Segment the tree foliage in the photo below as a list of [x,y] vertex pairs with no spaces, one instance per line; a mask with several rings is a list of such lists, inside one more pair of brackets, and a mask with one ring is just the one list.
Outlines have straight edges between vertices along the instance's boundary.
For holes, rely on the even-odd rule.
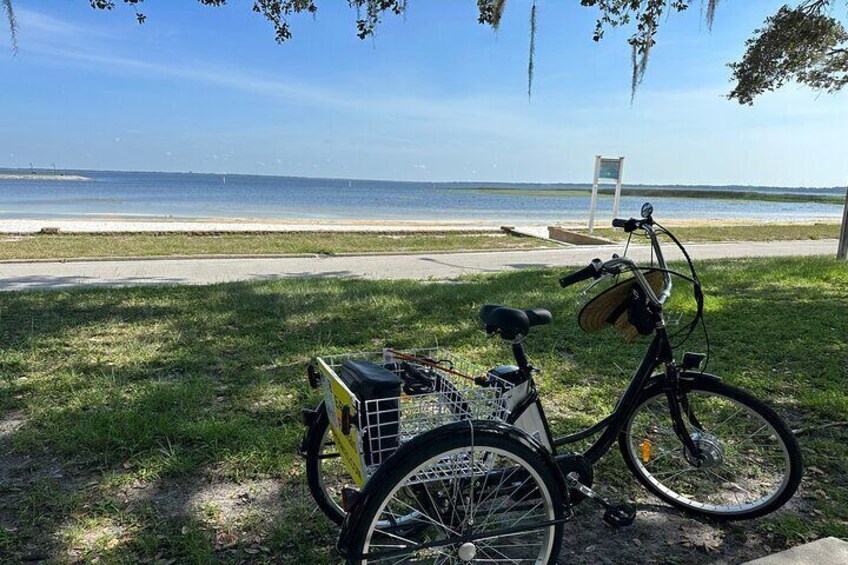
[[767,19],[763,28],[756,30],[753,37],[746,42],[746,50],[741,60],[730,64],[736,85],[730,95],[741,103],[752,104],[755,97],[767,91],[771,91],[791,81],[807,85],[814,89],[835,92],[848,84],[848,34],[842,24],[826,11],[832,3],[826,0],[804,2],[793,9],[785,5],[775,14]]
[[[746,41],[744,53],[739,61],[730,64],[734,86],[728,96],[743,104],[750,104],[762,93],[776,89],[791,81],[829,92],[837,91],[848,84],[848,33],[842,23],[848,0],[795,0],[794,6],[784,5],[773,15],[767,17],[762,28],[754,31],[752,37]],[[600,42],[609,28],[624,28],[632,30],[628,40],[632,53],[631,93],[635,94],[645,75],[652,50],[656,43],[658,30],[669,14],[686,10],[698,3],[708,27],[712,27],[720,0],[579,0],[580,5],[598,12],[592,39]],[[282,43],[292,38],[291,18],[297,14],[317,14],[319,0],[252,0],[252,10],[264,16],[272,25],[277,43]],[[347,4],[357,12],[356,34],[363,39],[373,35],[386,14],[400,15],[406,11],[408,0],[347,0]],[[477,0],[478,22],[498,30],[506,5],[506,0]],[[528,95],[533,88],[537,3],[533,0],[530,6],[530,40],[528,70]],[[87,0],[94,9],[111,10],[121,3],[135,7],[138,22],[143,24],[147,17],[140,11],[144,0]],[[11,0],[0,0],[8,19],[12,35],[13,48],[17,48],[16,25]],[[198,0],[202,5],[219,6],[226,4],[228,0]],[[838,6],[842,8],[843,14],[833,15]]]

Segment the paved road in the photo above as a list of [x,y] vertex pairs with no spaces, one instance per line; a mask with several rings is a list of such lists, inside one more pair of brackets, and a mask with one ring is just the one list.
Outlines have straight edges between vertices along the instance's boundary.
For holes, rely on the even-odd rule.
[[[376,279],[447,279],[470,273],[484,273],[535,267],[582,266],[595,257],[605,258],[623,249],[618,245],[608,245],[519,251],[402,255],[270,258],[222,258],[12,263],[0,263],[0,290],[59,289],[78,286],[121,286],[163,284],[208,284],[246,280],[262,280],[295,277],[354,277]],[[690,255],[695,259],[759,256],[820,255],[836,254],[836,240],[815,241],[710,243],[688,245]],[[647,246],[631,247],[629,255],[638,260],[647,260],[649,252]],[[679,258],[680,254],[668,248],[667,259]]]

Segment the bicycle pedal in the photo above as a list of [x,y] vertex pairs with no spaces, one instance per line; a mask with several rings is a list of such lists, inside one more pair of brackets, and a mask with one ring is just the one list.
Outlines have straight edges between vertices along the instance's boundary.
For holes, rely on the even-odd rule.
[[606,510],[603,516],[603,520],[609,525],[614,528],[619,528],[629,526],[634,522],[636,514],[636,509],[632,505],[624,503],[611,504]]

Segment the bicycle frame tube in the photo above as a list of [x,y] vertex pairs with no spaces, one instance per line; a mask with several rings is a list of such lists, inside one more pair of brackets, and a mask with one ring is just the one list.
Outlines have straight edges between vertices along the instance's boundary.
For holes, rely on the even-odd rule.
[[[652,375],[659,364],[672,362],[672,352],[665,327],[658,327],[651,343],[641,363],[635,372],[614,410],[608,417],[603,420],[605,429],[601,436],[594,442],[584,454],[587,459],[594,464],[603,456],[616,441],[621,429],[630,417],[634,409],[645,384]],[[579,439],[580,432],[569,437],[555,439],[553,443],[558,447]]]

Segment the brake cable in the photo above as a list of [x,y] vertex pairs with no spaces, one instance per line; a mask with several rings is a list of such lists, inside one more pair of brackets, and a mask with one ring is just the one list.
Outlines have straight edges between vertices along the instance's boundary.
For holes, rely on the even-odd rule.
[[[703,314],[704,306],[704,298],[702,285],[695,269],[692,259],[683,245],[667,228],[657,222],[655,223],[675,244],[679,248],[687,262],[692,277],[682,277],[693,283],[693,289],[697,306],[697,312],[695,318],[685,327],[689,331],[682,340],[672,347],[678,347],[687,341],[694,331],[697,325],[699,321],[704,334],[706,353],[705,360],[702,367],[701,372],[705,372],[710,360],[711,352],[710,340],[706,322]],[[685,329],[681,329],[676,335],[682,333]],[[672,273],[678,276],[683,276],[679,273]]]

